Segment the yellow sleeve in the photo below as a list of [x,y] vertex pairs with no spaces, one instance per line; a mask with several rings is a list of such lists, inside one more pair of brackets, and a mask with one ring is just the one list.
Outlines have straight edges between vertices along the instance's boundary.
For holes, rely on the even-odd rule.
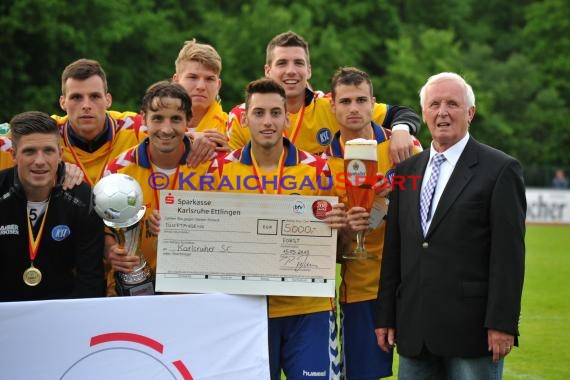
[[387,112],[387,105],[382,103],[375,103],[375,104],[372,117],[374,121],[375,122],[379,125],[382,125],[386,116]]
[[234,107],[231,112],[230,110],[228,122],[229,144],[233,151],[234,150],[242,148],[248,143],[250,139],[250,135],[249,128],[241,126],[241,119],[242,115],[245,111],[242,105]]

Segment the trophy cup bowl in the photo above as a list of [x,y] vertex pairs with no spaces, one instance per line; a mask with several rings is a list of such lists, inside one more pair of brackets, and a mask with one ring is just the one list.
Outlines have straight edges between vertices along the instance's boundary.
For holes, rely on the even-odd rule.
[[[377,145],[376,140],[355,139],[346,142],[344,150],[344,167],[347,179],[346,189],[349,207],[359,206],[364,208],[370,213],[375,198],[374,179],[378,170]],[[353,251],[342,255],[343,259],[361,259],[374,258],[374,255],[369,255],[364,246],[365,236],[365,231],[358,231],[356,236],[357,244]]]
[[142,205],[143,194],[139,184],[135,179],[128,175],[116,173],[102,178],[93,188],[93,205],[96,212],[103,220],[108,229],[112,232],[121,248],[126,248],[128,256],[137,255],[141,262],[129,273],[115,272],[117,294],[121,296],[148,295],[154,294],[154,289],[152,273],[140,248],[142,240],[142,220],[146,211],[146,207]]

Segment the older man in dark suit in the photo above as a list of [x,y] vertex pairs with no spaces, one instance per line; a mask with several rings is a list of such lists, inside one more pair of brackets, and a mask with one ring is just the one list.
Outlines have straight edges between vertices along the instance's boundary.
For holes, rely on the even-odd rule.
[[387,352],[397,343],[400,356],[399,377],[406,379],[493,379],[502,377],[503,359],[517,342],[524,272],[524,247],[526,199],[521,166],[517,160],[470,137],[469,126],[475,114],[475,97],[471,86],[460,76],[454,73],[442,73],[430,77],[420,92],[422,114],[432,136],[431,148],[401,163],[397,168],[396,175],[406,176],[422,175],[421,185],[396,186],[390,198],[375,331],[381,348]]

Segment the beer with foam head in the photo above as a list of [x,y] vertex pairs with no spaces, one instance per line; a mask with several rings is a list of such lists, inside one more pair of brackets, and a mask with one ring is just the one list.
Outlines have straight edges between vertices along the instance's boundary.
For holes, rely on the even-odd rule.
[[377,160],[377,144],[376,140],[355,139],[346,142],[344,150],[344,165],[347,181],[346,188],[349,206],[352,207],[357,206],[364,207],[369,212],[374,201],[375,195],[374,182],[378,167]]

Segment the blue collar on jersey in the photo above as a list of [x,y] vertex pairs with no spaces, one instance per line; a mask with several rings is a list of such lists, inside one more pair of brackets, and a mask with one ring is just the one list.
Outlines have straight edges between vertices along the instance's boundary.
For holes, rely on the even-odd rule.
[[[287,156],[285,160],[284,166],[294,166],[299,164],[300,160],[299,151],[287,138],[283,137],[283,144],[285,149],[287,149]],[[253,165],[252,159],[251,146],[251,140],[243,147],[239,161],[246,165]]]
[[[144,168],[149,169],[151,168],[150,158],[147,153],[147,147],[149,143],[149,137],[148,137],[138,145],[134,153],[134,159],[137,164],[138,165]],[[179,165],[186,164],[188,154],[190,153],[191,147],[190,139],[186,136],[184,136],[184,143],[185,147],[184,152],[179,162]]]
[[[343,152],[341,147],[340,136],[340,130],[336,132],[330,145],[325,152],[326,156],[331,157],[336,157],[343,158]],[[371,126],[373,130],[374,136],[378,144],[380,144],[388,140],[390,136],[388,130],[384,129],[374,122],[371,122]]]
[[78,136],[74,131],[69,120],[65,124],[67,135],[71,144],[76,147],[86,152],[92,153],[98,149],[113,138],[113,128],[116,128],[116,123],[113,123],[109,115],[106,113],[105,120],[105,124],[103,129],[99,136],[97,136],[93,141],[87,141]]

